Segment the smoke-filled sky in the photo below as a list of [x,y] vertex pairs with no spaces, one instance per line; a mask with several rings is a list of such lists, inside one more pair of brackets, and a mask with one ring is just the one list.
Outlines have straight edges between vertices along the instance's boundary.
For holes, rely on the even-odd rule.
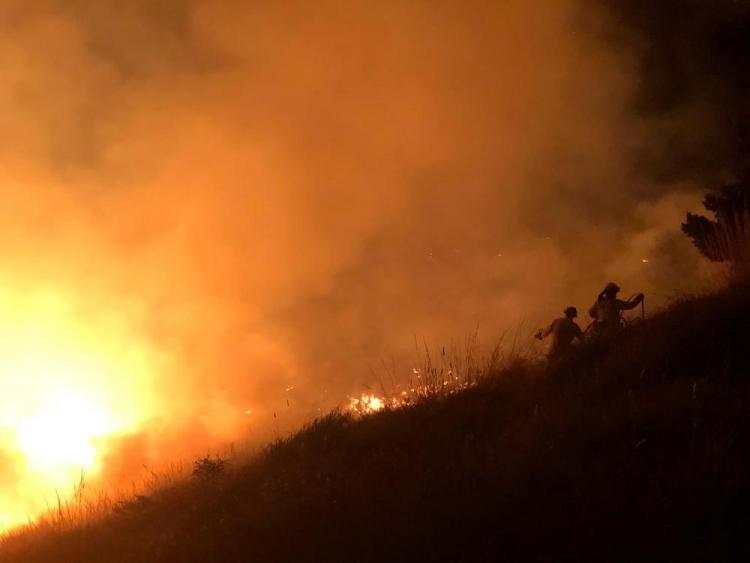
[[[126,456],[110,450],[107,469],[113,475],[243,435],[265,424],[295,424],[377,381],[371,368],[393,354],[407,373],[415,335],[438,344],[461,338],[478,326],[485,340],[548,321],[572,303],[585,310],[606,281],[617,280],[627,294],[646,290],[649,307],[706,284],[705,266],[678,229],[686,211],[698,209],[704,189],[739,172],[747,147],[748,1],[595,2],[591,0],[250,2],[237,0],[32,0],[0,3],[0,257],[0,289],[11,342],[19,323],[45,325],[45,343],[63,338],[109,359],[123,357],[114,373],[87,376],[102,393],[116,393],[128,431]],[[2,404],[12,403],[17,374],[4,373]]]

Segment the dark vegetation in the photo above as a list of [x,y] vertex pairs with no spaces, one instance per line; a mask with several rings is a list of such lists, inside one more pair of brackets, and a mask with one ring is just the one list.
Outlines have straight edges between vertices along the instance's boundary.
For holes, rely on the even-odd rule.
[[704,256],[715,262],[728,262],[736,269],[746,271],[750,260],[750,173],[736,182],[725,185],[705,196],[703,206],[713,215],[713,219],[700,215],[688,213],[682,229]]
[[436,396],[405,408],[357,418],[333,412],[288,439],[273,444],[249,464],[231,466],[211,457],[197,461],[192,482],[178,484],[139,498],[102,521],[67,531],[39,530],[7,540],[0,550],[0,562],[36,563],[390,561],[746,561],[750,528],[750,354],[748,348],[750,297],[742,286],[681,302],[627,331],[622,342],[607,349],[586,349],[567,363],[549,368],[520,360],[484,378],[476,387],[448,396]]

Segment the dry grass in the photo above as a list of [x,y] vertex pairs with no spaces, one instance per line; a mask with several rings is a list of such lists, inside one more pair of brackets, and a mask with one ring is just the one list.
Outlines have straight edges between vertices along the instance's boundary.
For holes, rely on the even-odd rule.
[[[549,369],[494,350],[482,355],[475,337],[435,354],[426,349],[415,400],[408,406],[360,418],[337,411],[316,421],[289,438],[271,444],[250,462],[205,471],[206,475],[159,488],[128,507],[82,527],[37,529],[6,541],[0,552],[0,563],[52,563],[311,561],[721,561],[736,557],[750,528],[746,507],[750,501],[750,357],[746,351],[750,298],[743,287],[682,302],[629,331],[618,345],[586,349]],[[62,521],[73,522],[81,515],[63,513]]]
[[146,468],[149,475],[138,483],[132,482],[128,490],[108,490],[92,487],[83,472],[69,494],[59,491],[55,491],[54,502],[48,502],[46,511],[23,526],[5,531],[0,537],[0,547],[15,544],[20,541],[26,543],[40,537],[64,533],[94,526],[112,515],[128,511],[159,491],[186,481],[188,473],[181,464],[171,464],[158,472]]

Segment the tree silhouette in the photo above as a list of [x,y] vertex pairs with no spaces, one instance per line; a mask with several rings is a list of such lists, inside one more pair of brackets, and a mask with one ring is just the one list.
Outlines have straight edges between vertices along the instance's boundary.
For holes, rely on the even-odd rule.
[[747,267],[750,263],[750,176],[746,175],[737,182],[725,185],[715,192],[707,194],[703,202],[705,209],[713,214],[713,220],[701,215],[688,213],[686,220],[682,225],[683,232],[692,239],[693,243],[706,257],[715,262],[729,262],[734,267]]

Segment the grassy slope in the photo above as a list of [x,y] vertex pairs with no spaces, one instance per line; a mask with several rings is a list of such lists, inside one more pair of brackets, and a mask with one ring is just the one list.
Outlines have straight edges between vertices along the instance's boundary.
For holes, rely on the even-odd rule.
[[747,509],[750,493],[750,356],[747,352],[750,297],[735,289],[678,304],[630,332],[622,344],[609,351],[588,350],[567,367],[547,372],[521,363],[465,392],[359,420],[335,414],[318,421],[290,439],[269,448],[258,460],[203,483],[185,484],[166,489],[96,525],[70,532],[38,531],[5,544],[0,561],[28,563],[310,561],[635,561],[717,561],[733,559],[750,529]]

